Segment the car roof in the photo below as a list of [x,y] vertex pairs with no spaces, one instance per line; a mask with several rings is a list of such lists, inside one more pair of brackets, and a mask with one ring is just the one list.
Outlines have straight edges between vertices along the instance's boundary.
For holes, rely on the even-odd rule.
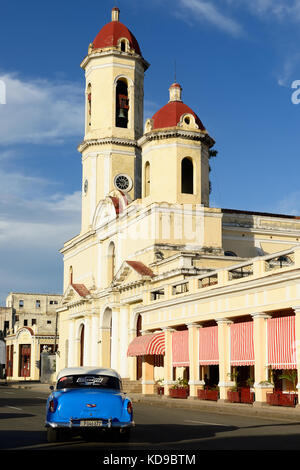
[[68,367],[70,368],[65,368],[59,371],[58,375],[57,376],[57,380],[64,376],[75,375],[104,375],[119,378],[117,379],[122,380],[120,376],[115,370],[107,368],[87,367]]

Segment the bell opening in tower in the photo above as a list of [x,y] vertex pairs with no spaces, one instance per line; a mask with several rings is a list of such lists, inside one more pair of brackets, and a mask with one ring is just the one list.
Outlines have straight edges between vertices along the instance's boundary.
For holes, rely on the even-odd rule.
[[128,112],[129,108],[128,89],[127,83],[125,79],[119,79],[117,83],[116,90],[116,127],[127,128],[128,126]]

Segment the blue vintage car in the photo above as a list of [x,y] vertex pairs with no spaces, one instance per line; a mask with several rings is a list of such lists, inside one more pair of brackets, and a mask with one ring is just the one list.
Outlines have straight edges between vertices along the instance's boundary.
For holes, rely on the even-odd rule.
[[48,443],[66,439],[68,435],[79,433],[85,437],[96,433],[100,436],[102,432],[109,431],[113,434],[123,439],[129,438],[130,430],[134,425],[132,402],[122,390],[121,378],[117,372],[111,369],[84,367],[72,367],[61,370],[57,377],[56,387],[49,387],[52,391],[47,401],[46,410],[46,423]]

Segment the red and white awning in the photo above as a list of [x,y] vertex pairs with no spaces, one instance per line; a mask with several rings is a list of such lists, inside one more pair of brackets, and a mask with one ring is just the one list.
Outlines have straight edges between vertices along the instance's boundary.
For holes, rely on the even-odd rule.
[[232,366],[245,366],[254,365],[255,361],[254,351],[253,330],[253,323],[251,320],[250,322],[236,323],[230,325],[230,361]]
[[218,326],[212,326],[214,327],[199,328],[199,365],[219,365],[218,338]]
[[182,367],[189,366],[189,347],[188,334],[188,330],[181,331],[176,331],[172,333],[172,361],[173,367]]
[[141,336],[136,337],[130,344],[127,352],[127,356],[131,356],[154,355],[165,355],[165,332],[160,333],[152,334],[148,334]]
[[273,318],[267,319],[267,332],[268,338],[267,342],[268,346],[268,365],[275,369],[296,369],[296,350],[295,327],[295,316],[284,316],[286,317]]

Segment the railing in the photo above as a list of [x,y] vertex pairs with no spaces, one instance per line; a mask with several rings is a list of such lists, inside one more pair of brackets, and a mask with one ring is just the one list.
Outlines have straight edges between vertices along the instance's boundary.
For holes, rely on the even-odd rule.
[[[234,281],[243,281],[250,277],[260,277],[276,270],[287,268],[300,267],[300,250],[296,248],[291,250],[282,251],[275,256],[271,255],[255,258],[249,262],[249,260],[226,269],[219,269],[202,275],[196,278],[193,277],[188,280],[178,282],[174,285],[164,286],[158,288],[150,292],[151,301],[174,296],[181,294],[195,293],[199,289],[207,288],[213,286],[220,286],[225,285],[229,282]],[[163,290],[167,286],[167,291]]]
[[291,253],[287,255],[282,255],[268,259],[265,260],[265,271],[267,272],[276,269],[282,269],[282,268],[294,266],[295,262],[295,257],[294,253]]
[[213,275],[208,276],[198,279],[198,288],[203,288],[218,284],[218,276],[217,274],[213,274]]
[[187,282],[183,282],[185,283],[182,283],[172,286],[172,295],[176,295],[184,293],[187,293],[189,290],[189,283]]
[[164,298],[164,289],[158,289],[154,291],[149,292],[151,293],[150,294],[151,301],[158,300],[162,298],[163,296]]
[[237,267],[228,271],[228,277],[229,281],[237,279],[239,279],[253,275],[253,264],[249,264],[249,265]]

